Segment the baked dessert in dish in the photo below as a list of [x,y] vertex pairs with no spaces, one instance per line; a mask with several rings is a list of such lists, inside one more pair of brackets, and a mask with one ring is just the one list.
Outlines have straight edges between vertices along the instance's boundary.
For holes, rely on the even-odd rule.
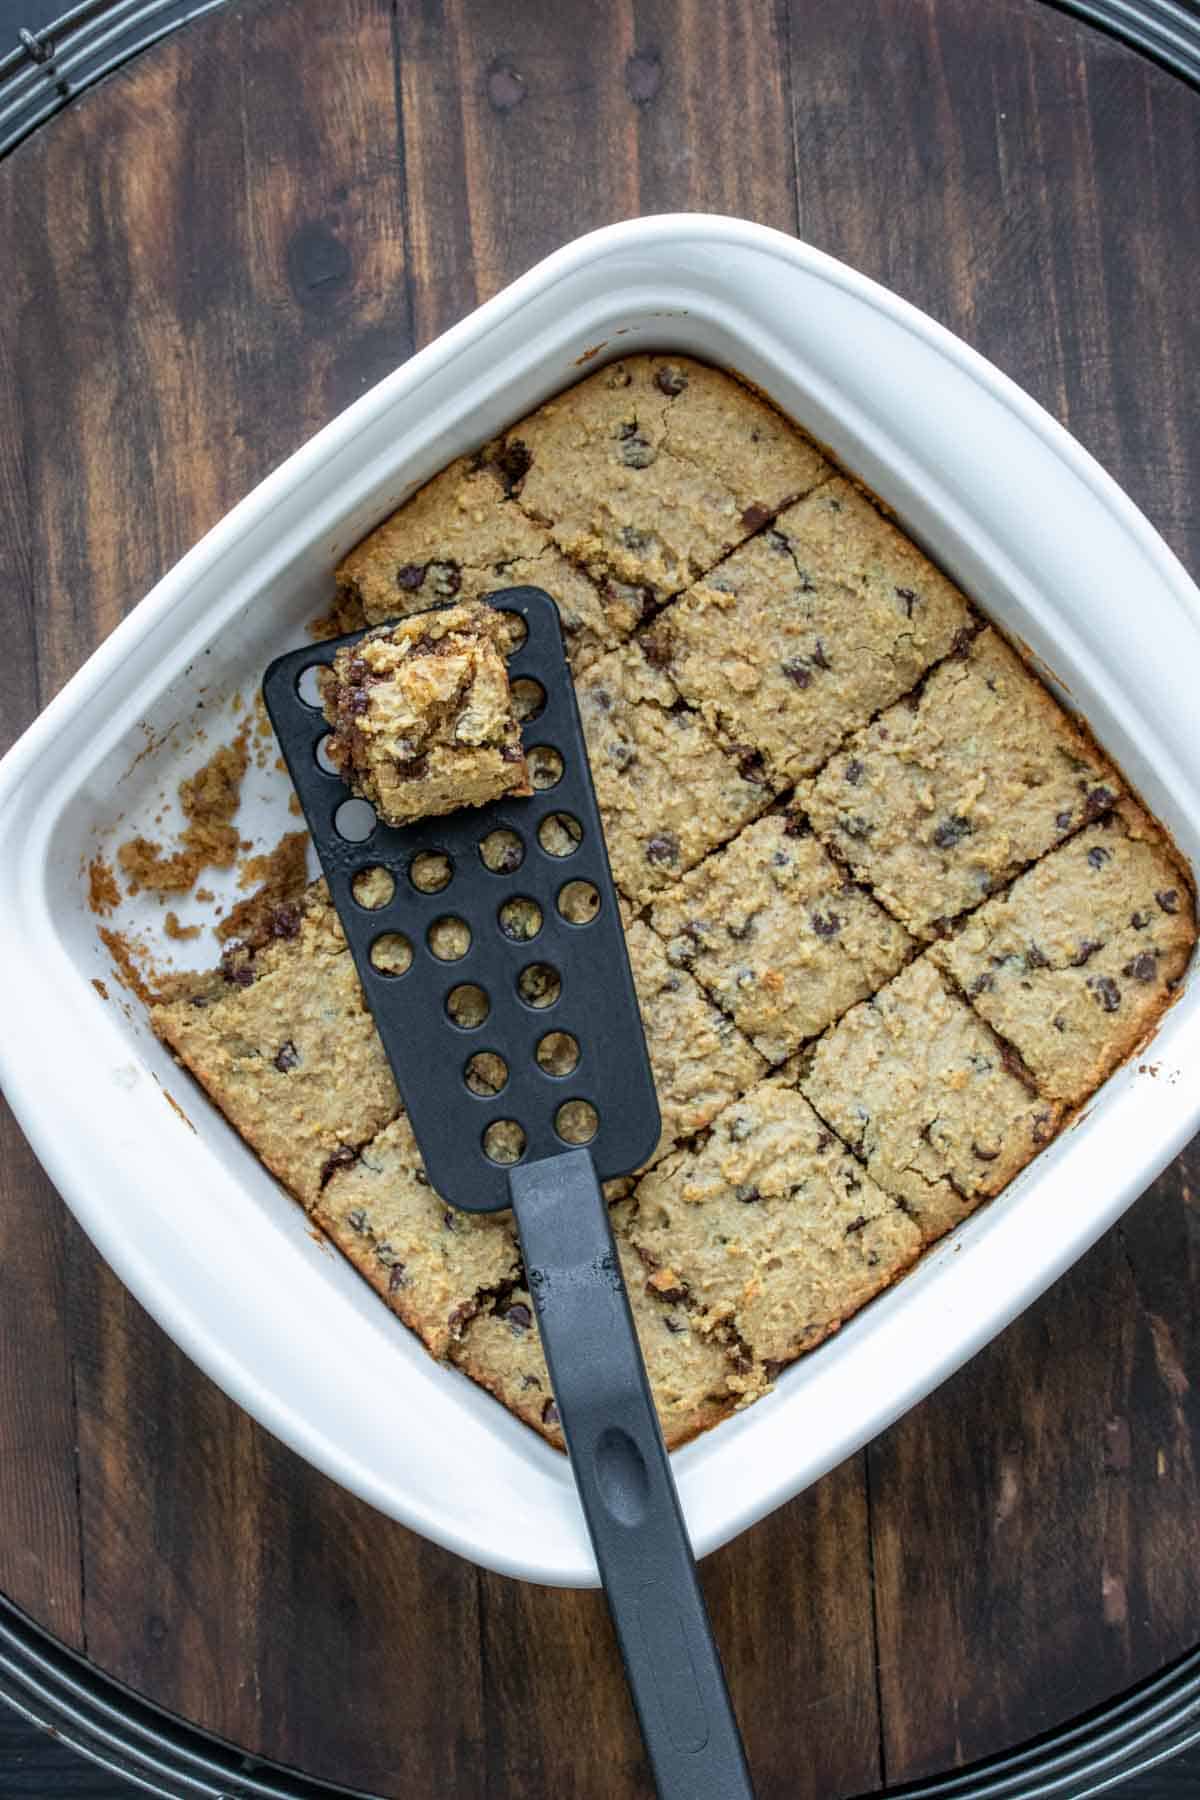
[[[1117,770],[981,613],[816,445],[732,377],[679,356],[635,356],[602,369],[436,477],[347,557],[337,575],[338,628],[386,627],[521,582],[545,587],[560,608],[662,1109],[663,1135],[648,1166],[610,1189],[615,1230],[665,1434],[673,1446],[757,1398],[787,1363],[813,1348],[1035,1158],[1108,1074],[1144,1041],[1177,991],[1196,941],[1195,896],[1187,869]],[[153,1025],[254,1150],[432,1353],[463,1370],[554,1444],[562,1441],[510,1220],[453,1212],[430,1190],[323,884],[317,883],[153,1009]]]
[[369,632],[355,644],[339,648],[321,684],[324,710],[332,729],[325,746],[329,759],[355,794],[370,802],[387,825],[399,826],[511,795],[532,793],[504,659],[513,642],[506,617],[479,600],[440,609]]

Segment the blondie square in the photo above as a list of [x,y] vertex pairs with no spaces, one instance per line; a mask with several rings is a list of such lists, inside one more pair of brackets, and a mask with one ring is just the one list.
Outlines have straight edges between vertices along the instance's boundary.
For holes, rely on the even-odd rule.
[[550,593],[558,606],[569,658],[576,669],[628,636],[640,621],[646,600],[640,590],[615,587],[604,593],[561,555],[544,528],[534,523],[506,493],[501,466],[480,457],[459,459],[430,481],[346,557],[336,572],[340,629],[347,631],[451,602],[478,599],[500,588],[532,584]]
[[322,685],[324,711],[333,731],[327,741],[328,757],[355,793],[369,801],[386,824],[399,826],[469,806],[482,806],[504,795],[532,794],[505,663],[511,631],[503,613],[476,601],[423,614],[374,631],[353,644],[339,648]]
[[795,835],[796,820],[782,813],[760,819],[654,903],[650,923],[666,942],[669,960],[690,970],[769,1062],[776,1065],[896,972],[912,950],[911,940],[905,931],[835,864],[812,835]]
[[929,1243],[966,1217],[984,1199],[999,1192],[1055,1133],[1061,1110],[1051,1100],[1039,1098],[1012,1069],[1004,1047],[947,984],[927,956],[919,958],[873,996],[852,1009],[817,1045],[798,1085],[820,1115],[862,1159],[877,1185],[903,1202]]
[[449,1207],[430,1187],[408,1118],[401,1114],[326,1182],[316,1202],[312,1216],[394,1312],[419,1335],[434,1357],[443,1357],[488,1296],[517,1279],[521,1260],[510,1213],[475,1214]]
[[637,644],[629,644],[594,663],[576,683],[576,693],[614,878],[637,905],[669,884],[766,807],[772,797],[752,762],[744,774],[736,759],[719,746],[699,716],[684,705],[669,680],[649,663]]
[[918,696],[898,702],[849,740],[799,796],[815,829],[916,935],[929,939],[950,918],[976,906],[1018,869],[1115,804],[1121,786],[1114,772],[997,634],[988,628],[931,674]]
[[647,633],[650,654],[664,666],[683,695],[727,742],[751,747],[762,755],[780,786],[818,768],[849,732],[907,691],[970,628],[971,618],[962,596],[846,481],[831,480],[781,515],[769,530],[741,547],[664,611]]
[[1169,1002],[1188,961],[1196,933],[1193,894],[1159,830],[1127,799],[1116,810],[1050,853],[972,916],[956,937],[932,947],[929,955],[953,976],[975,1009],[1020,1053],[1044,1093],[1070,1106],[1085,1098],[1135,1046]]
[[669,1293],[681,1291],[698,1311],[704,1328],[730,1324],[760,1362],[779,1365],[812,1348],[915,1260],[921,1248],[921,1233],[892,1197],[882,1191],[799,1093],[771,1079],[753,1088],[718,1114],[702,1146],[674,1152],[639,1182],[631,1236],[655,1271],[651,1285]]
[[[752,419],[761,420],[761,403],[738,391],[738,411],[744,403],[748,421],[739,441],[714,442],[709,434],[719,430],[723,407],[712,394],[698,364],[637,356],[611,365],[543,406],[506,441],[510,462],[525,466],[517,491],[521,507],[548,530],[567,557],[602,583],[611,580],[641,589],[653,601],[678,593],[769,518],[774,509],[826,473],[822,458],[800,439],[791,455],[784,453],[778,424],[772,423],[760,471],[750,459]],[[674,446],[691,446],[685,456]]]
[[396,1115],[400,1101],[336,914],[323,881],[309,889],[301,903],[277,908],[270,936],[260,947],[243,947],[228,953],[220,971],[179,981],[179,995],[151,1009],[153,1029],[188,1068],[263,1163],[310,1210],[317,1202],[324,1184]]
[[686,970],[670,963],[662,940],[645,924],[637,920],[627,927],[626,938],[662,1116],[662,1136],[654,1161],[681,1140],[701,1131],[731,1099],[751,1086],[768,1071],[766,1062]]

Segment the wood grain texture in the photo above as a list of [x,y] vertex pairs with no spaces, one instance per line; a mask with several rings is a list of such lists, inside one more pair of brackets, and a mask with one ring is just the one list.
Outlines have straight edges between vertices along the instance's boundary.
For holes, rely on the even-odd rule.
[[756,5],[752,30],[737,0],[616,0],[602,8],[551,0],[497,6],[493,0],[426,0],[397,7],[396,45],[411,250],[415,339],[423,344],[564,242],[588,230],[642,214],[683,210],[737,213],[791,231],[796,218],[783,24],[772,5]]
[[[71,1298],[67,1277],[67,1247],[77,1233],[4,1101],[0,1098],[0,1590],[76,1649],[84,1645],[78,1521],[75,1411],[69,1321]],[[0,664],[0,751],[5,750],[37,714],[45,697],[40,686],[34,608],[27,451],[20,410],[22,382],[11,312],[0,316],[0,578],[5,638]],[[0,241],[8,242],[3,198],[0,192]]]
[[[739,213],[806,236],[905,293],[1009,370],[1102,457],[1193,569],[1200,569],[1200,443],[1193,277],[1200,236],[1196,97],[1136,57],[1033,0],[846,0],[837,10],[810,0],[619,0],[601,9],[577,0],[243,0],[159,47],[83,98],[0,165],[0,241],[16,246],[0,328],[0,729],[13,736],[150,584],[257,479],[371,382],[561,242],[612,219],[687,207]],[[169,1344],[83,1242],[11,1127],[0,1165],[0,1589],[142,1692],[257,1752],[377,1794],[629,1800],[650,1792],[602,1601],[483,1576],[344,1496],[252,1424]],[[1194,1146],[1112,1234],[1016,1327],[872,1449],[708,1562],[703,1573],[763,1800],[835,1800],[1006,1747],[1100,1700],[1192,1645],[1200,1631],[1196,1538],[1199,1345],[1194,1317],[1200,1148]]]

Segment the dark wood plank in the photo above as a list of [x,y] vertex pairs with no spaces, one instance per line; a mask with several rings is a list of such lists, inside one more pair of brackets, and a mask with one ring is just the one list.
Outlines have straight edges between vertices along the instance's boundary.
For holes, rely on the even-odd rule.
[[[1198,1272],[1200,1219],[1176,1172],[1145,1197],[1131,1215],[973,1364],[875,1445],[870,1455],[887,1774],[891,1781],[909,1780],[982,1756],[1082,1713],[1162,1666],[1173,1643],[1179,1653],[1194,1644],[1200,1619],[1200,1571],[1195,1558],[1200,1404],[1193,1382],[1200,1363],[1200,1333],[1190,1306],[1172,1306]],[[1200,1174],[1200,1142],[1183,1167]]]
[[387,0],[340,0],[329,6],[279,9],[250,3],[203,22],[117,74],[14,153],[6,165],[13,241],[22,244],[14,350],[26,415],[25,481],[32,511],[31,579],[46,699],[95,644],[175,560],[264,474],[411,350]]
[[967,339],[1031,392],[1106,465],[1193,571],[1200,567],[1200,519],[1195,480],[1198,374],[1195,356],[1194,269],[1200,233],[1200,162],[1195,95],[1184,85],[1106,36],[1034,0],[994,0],[973,8],[927,0],[849,0],[834,10],[810,0],[792,0],[791,83],[802,236],[898,291]]
[[[73,1384],[67,1318],[66,1247],[73,1229],[7,1106],[0,1099],[0,1590],[78,1649],[83,1642]],[[32,558],[23,374],[7,308],[0,317],[0,591],[3,595],[4,654],[0,658],[0,751],[5,750],[36,714],[41,703],[32,592]],[[12,243],[6,191],[0,187],[0,241]]]
[[[244,490],[411,350],[388,7],[386,0],[340,0],[317,8],[243,7],[208,21],[117,76],[19,151],[4,171],[15,242],[27,243],[16,319],[25,430],[3,438],[29,447],[24,483],[34,547],[17,591],[32,598],[47,698],[127,608]],[[37,1299],[23,1310],[29,1354],[4,1358],[0,1423],[24,1499],[0,1545],[5,1590],[70,1639],[78,1632],[79,1547],[70,1544],[76,1619],[13,1562],[54,1557],[63,1483],[75,1518],[74,1427],[58,1432],[46,1400],[71,1335],[78,1352],[87,1644],[98,1664],[184,1715],[285,1760],[380,1791],[472,1793],[480,1728],[475,1572],[352,1502],[258,1430],[168,1343],[82,1241],[54,1255],[67,1227],[26,1153],[4,1164],[0,1244],[6,1283]],[[420,1656],[413,1621],[432,1631],[440,1654]],[[453,1724],[444,1721],[447,1683],[454,1693]],[[69,1267],[70,1313],[58,1316]]]
[[[702,1565],[704,1586],[761,1800],[832,1800],[876,1790],[879,1772],[869,1575],[862,1564],[867,1522],[862,1460],[855,1460]],[[599,1594],[558,1594],[485,1575],[482,1583],[489,1791],[508,1800],[642,1800],[653,1792],[606,1610]]]
[[[579,0],[534,0],[533,4],[497,6],[490,0],[430,0],[397,8],[397,55],[412,254],[415,337],[423,343],[561,244],[591,228],[646,213],[693,209],[737,213],[786,230],[795,229],[795,203],[782,29],[773,6],[759,8],[752,31],[737,0],[620,0],[600,8]],[[450,194],[463,195],[464,205],[447,206]]]

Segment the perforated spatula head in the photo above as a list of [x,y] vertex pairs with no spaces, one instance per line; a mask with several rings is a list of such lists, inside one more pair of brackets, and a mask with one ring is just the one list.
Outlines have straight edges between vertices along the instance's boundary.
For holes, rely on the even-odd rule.
[[[527,715],[521,734],[539,786],[531,798],[507,799],[396,829],[375,820],[367,802],[351,800],[340,777],[323,763],[319,747],[328,730],[310,674],[363,633],[307,647],[275,660],[264,678],[263,695],[431,1182],[441,1195],[461,1208],[484,1212],[509,1206],[508,1168],[586,1142],[601,1179],[626,1173],[647,1160],[657,1142],[660,1116],[556,606],[541,589],[518,586],[489,595],[490,604],[524,621],[525,638],[509,659],[510,679]],[[586,1137],[591,1107],[597,1116],[594,1137]]]
[[[752,1800],[749,1777],[649,1388],[599,1180],[629,1172],[647,1160],[658,1141],[659,1113],[576,702],[553,600],[536,587],[493,593],[489,602],[525,622],[525,638],[508,660],[514,696],[525,700],[523,738],[537,792],[393,829],[349,793],[321,753],[326,727],[312,679],[361,633],[294,652],[273,662],[264,680],[264,697],[432,1184],[442,1197],[474,1212],[513,1208],[556,1403],[644,1736],[662,1800]],[[596,1119],[592,1136],[579,1128],[586,1107]]]

